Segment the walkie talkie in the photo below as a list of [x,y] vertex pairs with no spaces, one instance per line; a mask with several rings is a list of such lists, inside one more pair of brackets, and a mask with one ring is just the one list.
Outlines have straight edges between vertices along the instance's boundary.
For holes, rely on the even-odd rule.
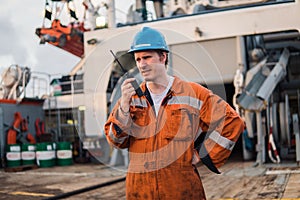
[[[142,97],[144,94],[139,86],[139,85],[136,80],[132,81],[131,83],[135,90],[137,95],[140,97]],[[119,61],[115,54],[114,54],[112,50],[110,50],[111,53],[118,64],[123,72],[125,74],[126,78],[133,78],[133,76],[130,76]]]

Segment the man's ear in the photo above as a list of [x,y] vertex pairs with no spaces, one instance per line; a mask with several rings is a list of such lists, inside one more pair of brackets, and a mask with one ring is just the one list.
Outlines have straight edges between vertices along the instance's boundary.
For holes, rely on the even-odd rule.
[[162,52],[161,56],[160,57],[160,61],[165,63],[167,56],[166,52]]

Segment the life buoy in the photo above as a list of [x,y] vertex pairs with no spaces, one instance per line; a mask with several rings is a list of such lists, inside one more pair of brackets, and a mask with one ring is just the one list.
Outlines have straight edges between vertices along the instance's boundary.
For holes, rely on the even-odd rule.
[[41,134],[45,133],[44,130],[44,122],[42,122],[41,123],[40,118],[37,118],[35,121],[35,125],[36,135],[38,138]]
[[28,133],[26,137],[27,140],[32,144],[36,144],[36,141],[34,137],[31,133]]
[[7,144],[16,144],[17,132],[18,130],[22,119],[21,114],[20,112],[16,112],[14,115],[14,121],[12,126],[9,130],[7,136]]

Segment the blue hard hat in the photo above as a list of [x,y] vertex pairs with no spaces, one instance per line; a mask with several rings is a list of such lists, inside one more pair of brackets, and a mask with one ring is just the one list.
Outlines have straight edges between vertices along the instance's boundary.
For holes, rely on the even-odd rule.
[[169,49],[166,43],[164,36],[158,31],[152,28],[148,27],[143,27],[141,31],[138,32],[135,36],[129,51],[128,52],[142,51],[147,50],[155,50],[157,49],[169,52]]

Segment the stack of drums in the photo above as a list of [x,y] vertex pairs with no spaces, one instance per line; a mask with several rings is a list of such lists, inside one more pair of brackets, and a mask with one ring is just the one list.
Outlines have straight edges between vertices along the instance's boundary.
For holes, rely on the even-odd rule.
[[31,144],[26,144],[18,145],[20,144],[7,145],[6,157],[7,161],[7,167],[15,167],[23,165],[33,165],[37,164],[38,166],[43,168],[46,167],[52,167],[56,165],[62,166],[73,165],[72,148],[72,144],[69,142],[60,142],[56,143],[50,142],[41,142],[43,143]]

